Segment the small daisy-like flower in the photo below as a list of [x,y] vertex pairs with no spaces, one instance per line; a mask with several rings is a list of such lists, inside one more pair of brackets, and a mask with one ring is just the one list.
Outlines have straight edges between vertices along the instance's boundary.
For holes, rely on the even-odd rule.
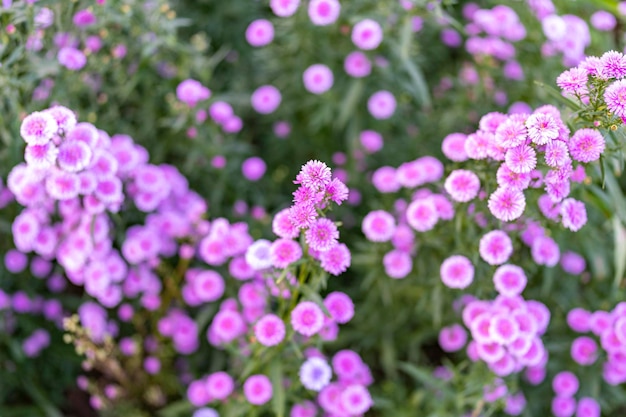
[[314,223],[318,216],[318,214],[315,208],[312,204],[296,204],[289,209],[289,218],[296,228],[308,228]]
[[30,145],[44,145],[48,143],[56,133],[58,129],[56,121],[49,113],[43,112],[33,112],[23,119],[20,129],[20,133],[25,142]]
[[319,392],[326,386],[329,384],[332,377],[332,370],[329,364],[324,359],[317,357],[310,357],[301,366],[299,372],[299,377],[302,384],[307,389]]
[[362,225],[362,230],[368,240],[375,242],[385,242],[390,240],[393,236],[396,229],[396,225],[394,217],[389,213],[383,210],[376,210],[367,214],[363,220]]
[[220,371],[210,374],[206,379],[206,389],[211,399],[223,400],[230,396],[234,389],[235,384],[233,379],[230,375],[225,372]]
[[334,178],[326,187],[325,191],[329,199],[339,205],[341,205],[343,201],[347,200],[349,195],[349,190],[347,186],[340,180],[338,178]]
[[513,172],[505,162],[498,169],[496,175],[497,183],[500,187],[513,188],[522,190],[528,188],[531,179],[530,174],[526,173],[519,173]]
[[509,118],[498,126],[497,130],[495,132],[494,143],[498,146],[505,149],[513,148],[523,144],[526,140],[527,136],[527,129],[523,122],[512,119],[514,118]]
[[77,121],[74,112],[67,108],[63,106],[58,105],[50,108],[43,112],[52,116],[55,121],[57,125],[57,130],[65,133],[72,129],[76,125]]
[[367,106],[369,113],[376,119],[382,120],[390,118],[394,113],[397,105],[396,100],[392,93],[388,91],[383,90],[375,93],[368,99]]
[[229,310],[223,309],[218,312],[213,319],[210,327],[209,332],[213,331],[220,343],[229,343],[244,333],[246,329],[245,323],[240,313],[234,310]]
[[551,406],[551,411],[555,417],[573,417],[576,410],[576,399],[572,397],[557,396],[552,399]]
[[479,252],[482,259],[490,265],[500,265],[507,261],[513,252],[513,246],[510,237],[504,232],[500,230],[494,230],[484,235],[479,242]]
[[[245,259],[248,265],[252,268],[256,270],[263,270],[271,267],[273,263],[272,264],[271,251],[271,243],[267,240],[263,239],[259,239],[250,245],[246,250]],[[202,247],[200,250],[202,251]]]
[[270,85],[266,85],[260,87],[254,91],[251,97],[251,103],[254,110],[261,114],[269,114],[274,112],[280,105],[282,98],[280,91],[275,87]]
[[279,344],[285,338],[285,326],[283,321],[277,316],[273,314],[267,314],[260,319],[254,326],[254,334],[259,343],[265,346],[274,346]]
[[510,169],[514,172],[522,174],[525,173],[529,173],[534,170],[537,164],[537,159],[535,150],[531,147],[527,145],[521,145],[507,150],[505,156],[505,162]]
[[112,177],[98,180],[96,187],[94,191],[94,195],[102,202],[106,204],[111,204],[122,201],[124,197],[122,190],[122,184],[121,180],[117,177]]
[[488,207],[491,213],[498,219],[507,222],[517,219],[522,215],[525,209],[526,203],[524,195],[521,190],[510,188],[499,187],[498,189],[491,194],[488,203]]
[[562,167],[566,165],[571,162],[569,155],[567,144],[565,142],[558,140],[554,140],[546,145],[545,154],[545,160],[547,165],[551,167],[556,168]]
[[34,168],[41,169],[47,169],[55,165],[58,153],[58,148],[53,143],[49,142],[42,145],[28,145],[26,146],[24,158],[28,165]]
[[447,327],[442,328],[439,333],[438,340],[440,347],[446,352],[454,352],[459,350],[463,348],[467,341],[467,333],[461,325],[457,324],[452,325]]
[[509,297],[520,295],[526,286],[527,282],[527,279],[523,269],[518,266],[510,264],[506,264],[497,268],[494,274],[493,279],[494,285],[499,294]]
[[295,331],[305,336],[312,336],[320,331],[324,324],[324,315],[320,307],[312,301],[302,301],[291,311],[291,323]]
[[588,397],[583,397],[579,399],[576,411],[576,417],[601,417],[601,409],[600,405],[594,398]]
[[78,196],[80,185],[79,177],[75,174],[71,173],[67,173],[59,170],[54,170],[50,174],[46,179],[45,187],[51,198],[58,200],[66,200]]
[[367,56],[363,52],[359,51],[354,51],[346,56],[344,63],[344,69],[346,73],[352,77],[356,78],[360,78],[368,76],[371,72],[372,66],[371,62]]
[[411,271],[413,267],[412,259],[409,253],[398,250],[392,250],[383,256],[383,264],[386,274],[392,278],[397,279],[405,278]]
[[326,251],[336,245],[339,237],[339,232],[334,222],[326,218],[320,218],[313,223],[305,232],[305,238],[308,245],[314,250],[322,252]]
[[556,81],[557,85],[565,92],[582,96],[586,95],[588,92],[587,85],[589,72],[583,68],[575,67],[560,74]]
[[370,409],[373,404],[373,401],[368,391],[364,386],[355,384],[345,387],[342,392],[339,399],[342,409],[347,411],[349,415],[361,415]]
[[309,4],[308,11],[309,18],[314,25],[321,26],[329,25],[335,22],[339,16],[341,8],[341,6],[338,0],[311,0]]
[[340,243],[335,245],[328,250],[321,253],[320,258],[322,268],[330,274],[337,276],[346,271],[351,263],[351,253],[345,244]]
[[519,328],[517,322],[508,316],[503,314],[494,315],[490,320],[490,326],[489,331],[493,340],[502,345],[507,345],[513,342],[519,335]]
[[273,263],[274,267],[280,268],[284,268],[300,259],[302,255],[302,249],[298,243],[290,239],[283,239],[279,239],[273,242],[270,248],[270,257]]
[[354,305],[349,296],[341,292],[336,291],[327,295],[324,300],[324,304],[334,320],[338,323],[344,324],[350,321],[354,315]]
[[442,151],[445,156],[449,159],[456,162],[462,162],[468,159],[468,155],[465,149],[465,143],[467,139],[467,135],[460,133],[453,133],[448,135],[443,139],[442,144]]
[[596,342],[592,338],[584,336],[582,336],[575,339],[572,344],[570,352],[573,360],[579,364],[585,366],[591,365],[596,361],[597,357],[597,353],[598,347]]
[[59,146],[59,150],[57,160],[60,168],[68,172],[78,172],[83,170],[90,164],[93,153],[90,147],[85,142],[79,141],[65,141]]
[[567,371],[563,371],[556,374],[552,381],[552,386],[554,391],[556,395],[568,397],[574,396],[577,392],[579,387],[579,381],[577,377],[571,372]]
[[600,58],[600,73],[602,77],[606,79],[612,78],[616,78],[618,79],[626,77],[626,57],[623,53],[616,51],[608,51],[603,54]]
[[559,127],[552,115],[544,113],[535,113],[528,117],[525,123],[528,131],[528,136],[534,144],[542,145],[546,144],[555,139],[559,136]]
[[333,74],[328,66],[321,64],[314,64],[306,69],[303,74],[303,82],[306,90],[314,94],[321,94],[327,91],[332,87],[334,80]]
[[458,202],[468,202],[476,197],[480,188],[480,181],[477,175],[473,171],[459,169],[451,172],[444,184],[444,188],[452,198],[454,200]]
[[429,198],[422,198],[412,202],[407,208],[406,213],[407,221],[412,228],[420,232],[424,232],[433,229],[439,219],[438,213],[434,202]]
[[214,271],[207,270],[206,271],[202,271],[195,275],[192,281],[192,286],[195,294],[201,301],[208,302],[212,302],[218,300],[224,293],[225,286],[224,281],[220,274]]
[[[598,130],[585,128],[575,132],[568,143],[570,153],[572,158],[577,161],[584,162],[590,162],[598,160],[605,148],[605,142],[603,136]],[[626,104],[626,83],[624,88],[625,106]],[[624,115],[626,115],[626,106],[625,108]]]
[[534,260],[537,264],[552,267],[556,265],[560,258],[560,251],[558,246],[552,238],[546,236],[542,236],[536,238],[533,242],[531,249],[531,254]]
[[474,276],[474,267],[469,259],[460,255],[455,255],[446,259],[442,264],[440,268],[440,274],[442,282],[448,287],[451,288],[463,289],[468,287],[472,283]]
[[299,184],[314,189],[322,188],[329,184],[332,180],[332,173],[330,168],[324,163],[318,160],[311,160],[302,166],[301,170],[296,177],[295,184]]
[[274,28],[271,22],[265,19],[257,19],[250,23],[247,28],[245,34],[246,39],[250,45],[255,47],[259,47],[267,45],[273,41],[274,35]]
[[372,50],[377,48],[383,40],[383,30],[379,23],[371,19],[364,19],[354,25],[351,37],[352,41],[359,49],[366,50]]
[[288,17],[294,15],[300,3],[300,0],[270,0],[270,7],[275,15],[281,17]]
[[290,219],[290,210],[286,208],[277,213],[274,217],[272,223],[272,229],[275,234],[280,237],[289,239],[294,238],[300,235],[300,230],[294,225]]
[[575,232],[579,230],[587,223],[587,217],[586,208],[584,203],[568,197],[567,199],[563,200],[560,206],[560,212],[563,226]]
[[259,374],[248,377],[243,386],[243,391],[247,401],[254,405],[262,405],[268,402],[272,398],[273,392],[272,384],[267,376]]
[[476,132],[476,133],[468,135],[464,145],[465,152],[467,153],[468,157],[472,159],[479,160],[484,159],[488,157],[488,150],[492,141],[494,140],[493,134],[487,132],[481,131]]

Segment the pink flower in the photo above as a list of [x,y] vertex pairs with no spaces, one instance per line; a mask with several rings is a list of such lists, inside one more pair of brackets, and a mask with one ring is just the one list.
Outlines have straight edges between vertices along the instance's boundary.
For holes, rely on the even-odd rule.
[[523,122],[512,118],[509,118],[498,126],[495,132],[494,143],[498,146],[505,149],[513,148],[522,145],[526,141],[527,133],[527,129]]
[[243,176],[250,181],[256,182],[261,179],[265,173],[266,169],[266,165],[262,158],[256,157],[250,157],[243,161],[241,168]]
[[467,333],[463,327],[459,324],[455,324],[450,326],[442,328],[439,334],[438,340],[441,348],[446,352],[454,352],[459,350],[463,348],[467,341]]
[[390,240],[394,235],[396,228],[395,220],[392,215],[385,211],[381,210],[376,210],[367,214],[364,219],[362,225],[362,230],[368,240],[375,242],[385,242]]
[[60,64],[70,70],[75,71],[82,69],[86,65],[87,59],[83,52],[75,48],[71,47],[64,47],[59,50],[57,57]]
[[551,410],[555,417],[573,417],[576,407],[576,399],[571,397],[564,397],[558,396],[553,399],[551,405]]
[[78,141],[65,141],[60,145],[57,157],[57,161],[60,168],[68,172],[76,172],[84,170],[91,162],[93,153],[91,148],[84,142]]
[[309,18],[314,25],[321,26],[329,25],[335,22],[339,16],[341,8],[341,6],[338,0],[311,0],[309,4],[308,11]]
[[298,243],[290,239],[278,239],[271,244],[270,251],[270,257],[274,266],[278,268],[285,268],[294,262],[300,259],[302,255],[302,249]]
[[525,124],[528,130],[528,136],[534,144],[543,145],[559,137],[559,127],[552,115],[544,113],[535,113],[528,117]]
[[324,304],[331,316],[337,323],[344,324],[350,321],[354,315],[354,305],[349,296],[341,292],[336,291],[328,294],[324,300]]
[[300,0],[270,0],[270,7],[275,15],[281,17],[288,17],[294,15],[300,3]]
[[254,91],[251,97],[251,102],[253,109],[262,114],[269,114],[274,112],[279,107],[282,98],[280,92],[276,87],[270,85],[266,85],[260,87]]
[[469,202],[477,196],[480,188],[480,182],[478,176],[472,171],[459,169],[451,172],[444,184],[444,188],[452,198],[454,200],[458,202]]
[[283,321],[277,316],[273,314],[267,314],[260,319],[254,326],[254,334],[259,343],[265,346],[274,346],[280,343],[285,338],[285,326]]
[[257,19],[250,23],[247,28],[245,34],[246,39],[248,43],[252,46],[257,47],[265,46],[272,42],[274,35],[274,28],[271,22],[265,19]]
[[373,404],[373,401],[368,391],[364,386],[357,384],[352,384],[344,388],[340,395],[339,401],[341,409],[346,410],[349,415],[361,415],[368,411]]
[[270,380],[264,375],[259,374],[257,375],[253,375],[247,378],[243,386],[244,395],[249,403],[256,405],[262,405],[268,402],[272,398],[273,390]]
[[206,389],[208,394],[210,398],[220,400],[224,400],[230,396],[234,389],[234,383],[233,379],[230,375],[225,372],[216,372],[209,375],[206,379]]
[[442,146],[442,151],[445,156],[449,159],[455,162],[462,162],[468,159],[468,155],[465,149],[465,144],[467,137],[465,134],[459,133],[453,133],[448,135],[443,139]]
[[321,64],[314,64],[306,69],[303,74],[303,80],[305,88],[308,91],[315,94],[321,94],[327,91],[332,87],[334,79],[332,72],[328,66]]
[[320,255],[321,265],[324,270],[333,275],[337,276],[346,271],[351,263],[351,254],[346,245],[342,243],[338,243]]
[[526,173],[517,173],[512,171],[506,163],[503,163],[498,169],[496,175],[497,184],[501,187],[506,188],[513,188],[522,190],[528,188],[530,184],[531,179],[530,174]]
[[301,170],[296,177],[296,181],[294,183],[314,189],[327,186],[332,180],[332,173],[330,168],[323,162],[316,160],[311,160],[302,166]]
[[552,267],[558,263],[560,256],[560,251],[558,246],[552,238],[546,236],[536,237],[531,248],[531,254],[534,260],[537,264]]
[[78,10],[73,17],[73,23],[78,27],[84,27],[92,25],[98,21],[91,11],[85,9],[83,10]]
[[202,301],[209,302],[213,302],[221,298],[224,293],[225,285],[223,278],[217,272],[210,270],[205,270],[196,274],[192,281],[192,285],[195,295]]
[[[568,143],[571,156],[574,160],[584,162],[591,162],[599,159],[600,155],[604,152],[605,146],[605,142],[603,136],[598,130],[584,128],[575,132]],[[626,94],[626,85],[624,89],[624,94]],[[608,92],[611,87],[606,90]],[[623,114],[626,115],[626,110]]]
[[411,257],[408,253],[400,250],[392,250],[383,256],[383,264],[386,274],[392,278],[397,279],[401,279],[406,277],[411,272],[413,265]]
[[320,218],[313,223],[305,233],[305,238],[308,245],[314,250],[322,252],[326,251],[336,245],[339,234],[337,227],[332,221],[326,218]]
[[521,190],[510,188],[499,187],[498,189],[491,194],[488,203],[488,207],[491,213],[498,219],[507,222],[517,219],[522,215],[525,209],[526,203],[524,195]]
[[451,288],[463,289],[468,287],[472,283],[474,276],[474,267],[467,257],[456,255],[448,258],[443,262],[440,268],[440,274],[442,282],[448,287]]
[[406,211],[407,221],[412,228],[420,232],[424,232],[433,229],[439,219],[437,209],[432,199],[428,198],[422,198],[411,202]]
[[513,252],[513,246],[510,237],[504,232],[500,230],[494,230],[484,235],[479,242],[479,252],[482,259],[490,265],[500,265],[507,261]]
[[585,366],[591,365],[596,361],[597,357],[597,351],[598,347],[596,342],[592,339],[586,336],[582,336],[575,339],[572,344],[570,352],[573,360],[579,364]]
[[616,51],[608,51],[603,54],[600,58],[600,74],[604,79],[615,78],[619,79],[626,76],[626,56],[620,52]]
[[526,286],[527,280],[523,269],[515,265],[507,264],[499,267],[495,272],[493,278],[494,286],[499,293],[505,296],[510,297],[520,295]]
[[601,413],[601,409],[599,404],[595,399],[588,397],[583,397],[579,399],[579,400],[576,412],[576,417],[600,417]]
[[45,145],[51,140],[58,130],[57,124],[52,115],[46,112],[34,112],[25,117],[20,128],[20,133],[25,142],[30,145]]
[[295,331],[305,336],[312,336],[320,331],[324,324],[324,315],[320,307],[312,301],[302,301],[291,311],[291,324]]
[[215,335],[219,343],[230,343],[245,332],[245,323],[240,313],[236,311],[223,309],[216,314],[209,328],[209,333],[214,332]]
[[384,166],[379,168],[373,173],[372,178],[372,183],[377,190],[382,193],[392,193],[397,191],[400,189],[401,185],[397,179],[396,170],[395,168],[388,166]]
[[558,168],[563,167],[572,162],[569,156],[567,144],[564,141],[555,140],[548,143],[545,150],[545,160],[547,165],[554,168]]
[[198,102],[209,99],[211,94],[209,89],[202,85],[199,81],[192,79],[186,79],[177,86],[176,93],[178,99],[189,106],[194,107]]
[[572,372],[566,371],[562,371],[555,375],[552,382],[552,386],[554,391],[557,396],[568,397],[573,397],[577,392],[579,387],[579,383],[578,379]]
[[575,232],[579,230],[587,223],[587,216],[585,204],[572,198],[569,198],[562,201],[560,207],[560,212],[563,226]]
[[360,133],[359,138],[361,144],[367,153],[375,153],[382,149],[383,145],[383,138],[381,134],[375,131],[371,130],[365,130]]
[[527,145],[520,145],[507,150],[505,154],[505,162],[507,165],[513,172],[521,174],[525,173],[529,173],[535,169],[537,162],[536,152],[533,148]]
[[371,72],[372,66],[371,62],[367,56],[363,52],[359,51],[354,51],[346,56],[344,63],[344,69],[346,73],[352,77],[356,78],[360,78],[368,76]]
[[367,105],[369,113],[376,119],[387,119],[391,117],[394,113],[396,108],[396,100],[392,93],[388,91],[383,90],[375,93],[368,99]]
[[359,48],[365,50],[372,50],[377,48],[383,40],[383,30],[379,23],[371,19],[364,19],[354,25],[351,37],[353,43]]
[[576,67],[561,73],[556,80],[557,85],[564,91],[567,93],[583,96],[587,95],[588,91],[587,85],[588,79],[588,71],[582,68]]

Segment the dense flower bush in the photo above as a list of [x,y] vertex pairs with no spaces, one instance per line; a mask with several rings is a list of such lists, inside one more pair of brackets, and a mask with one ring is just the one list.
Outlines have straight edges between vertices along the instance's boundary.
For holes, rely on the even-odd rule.
[[626,107],[625,2],[498,1],[324,0],[212,1],[8,0],[0,7],[0,74],[4,99],[0,104],[0,255],[0,416],[159,416],[163,417],[428,415],[478,417],[487,415],[578,417],[622,416],[626,411],[626,204],[623,172]]

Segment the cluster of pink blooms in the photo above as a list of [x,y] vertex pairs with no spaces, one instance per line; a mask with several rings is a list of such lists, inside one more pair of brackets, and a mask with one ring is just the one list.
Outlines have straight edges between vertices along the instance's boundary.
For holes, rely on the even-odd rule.
[[[380,23],[373,19],[365,18],[355,23],[352,28],[351,39],[354,45],[358,50],[347,55],[344,62],[344,68],[347,74],[355,78],[367,77],[372,71],[372,63],[364,51],[372,51],[378,49],[384,38],[383,28]],[[330,90],[334,83],[335,76],[329,66],[321,63],[310,64],[303,72],[302,77],[304,88],[309,92],[317,95],[322,94]],[[317,26],[327,26],[332,24],[339,18],[341,6],[338,0],[313,0],[308,3],[308,14],[312,23]],[[280,91],[274,85],[264,85],[255,90],[251,97],[251,103],[254,110],[262,114],[271,114],[279,107],[282,98]],[[395,112],[397,103],[393,94],[385,90],[380,90],[371,95],[367,102],[368,111],[375,119],[389,119]],[[245,33],[246,40],[252,47],[262,47],[270,44],[274,38],[274,26],[271,21],[264,19],[257,19],[249,24]],[[291,16],[296,13],[300,0],[276,0],[270,2],[270,7],[276,16],[283,18]]]
[[592,312],[579,308],[571,309],[567,316],[567,323],[572,330],[578,333],[586,333],[590,332],[600,340],[600,346],[594,338],[589,336],[579,336],[573,341],[570,352],[573,360],[583,366],[589,366],[595,363],[600,355],[600,347],[604,350],[606,358],[603,364],[603,377],[606,382],[612,385],[618,385],[626,382],[626,326],[626,303],[622,302],[617,304],[612,311],[606,311],[600,310]]
[[[551,0],[527,0],[529,7],[541,24],[543,32],[547,40],[542,46],[541,51],[543,56],[549,57],[559,54],[563,54],[563,61],[566,66],[576,65],[585,58],[585,48],[590,45],[591,37],[588,25],[583,19],[575,15],[557,15],[555,7]],[[607,19],[605,13],[595,13],[592,18],[592,24],[599,30],[607,30]]]
[[476,57],[479,62],[485,57],[493,57],[504,63],[503,68],[504,77],[514,80],[524,80],[524,74],[520,64],[515,60],[516,50],[513,43],[523,40],[526,36],[526,29],[513,9],[505,5],[498,5],[490,9],[483,9],[474,3],[469,3],[464,6],[463,11],[464,16],[468,21],[465,28],[469,36],[465,44],[466,51]]
[[[519,372],[525,368],[536,373],[545,367],[548,357],[540,337],[546,331],[550,318],[550,312],[545,305],[537,301],[524,299],[520,294],[524,287],[526,278],[521,268],[513,265],[502,265],[493,276],[499,294],[493,301],[475,300],[468,301],[463,310],[463,322],[470,331],[472,339],[467,348],[468,355],[472,361],[483,360],[495,374],[502,377]],[[458,325],[453,325],[442,330],[438,339],[443,350],[450,352],[460,350],[465,344],[467,337],[464,329]]]
[[557,84],[567,96],[575,97],[583,103],[595,106],[606,105],[610,118],[615,117],[622,122],[626,121],[626,57],[623,53],[616,51],[608,51],[600,57],[589,56],[577,66],[562,73],[557,79]]
[[574,373],[567,371],[563,371],[556,374],[552,381],[552,387],[555,394],[551,406],[552,412],[555,417],[572,417],[575,413],[577,417],[600,417],[601,413],[601,409],[600,405],[594,398],[588,397],[581,397],[577,403],[575,396],[579,389],[579,381]]

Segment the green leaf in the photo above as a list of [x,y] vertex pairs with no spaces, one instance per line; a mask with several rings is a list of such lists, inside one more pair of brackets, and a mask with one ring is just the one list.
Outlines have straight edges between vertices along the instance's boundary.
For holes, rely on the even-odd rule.
[[273,391],[272,402],[272,408],[275,416],[280,417],[285,417],[286,401],[285,392],[283,384],[283,376],[281,358],[276,358],[270,366],[269,373],[269,377],[272,384]]
[[538,81],[534,81],[535,84],[539,86],[539,87],[550,95],[550,96],[574,111],[578,111],[582,109],[580,105],[574,101],[568,98],[563,96],[560,91],[551,86],[550,86]]
[[331,317],[330,313],[324,304],[322,299],[320,295],[316,292],[307,284],[303,284],[300,288],[305,297],[316,303],[323,311],[326,316]]
[[194,408],[188,400],[181,400],[172,403],[162,409],[157,413],[159,417],[178,417],[182,414],[188,415]]
[[342,102],[340,112],[336,122],[336,126],[340,129],[344,128],[348,120],[354,113],[354,111],[358,103],[360,103],[360,99],[363,93],[363,82],[360,80],[356,80],[352,82],[352,83],[345,97]]

